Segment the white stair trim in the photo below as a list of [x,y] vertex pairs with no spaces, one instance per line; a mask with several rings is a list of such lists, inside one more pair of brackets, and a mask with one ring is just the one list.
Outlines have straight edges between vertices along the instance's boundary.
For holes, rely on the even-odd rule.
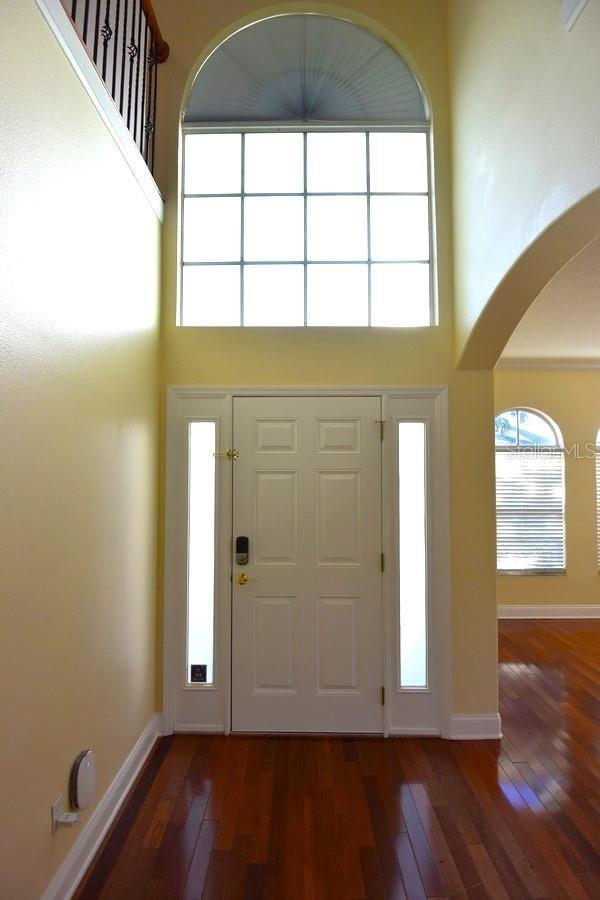
[[162,717],[157,713],[148,723],[124,762],[110,786],[83,827],[82,831],[43,894],[41,900],[70,900],[87,870],[102,841],[120,809],[123,802],[162,731]]
[[492,714],[454,714],[450,717],[449,732],[447,737],[454,740],[481,740],[498,739],[502,738],[501,717],[497,712]]
[[600,618],[600,605],[582,604],[566,604],[562,605],[498,605],[498,619],[581,619]]

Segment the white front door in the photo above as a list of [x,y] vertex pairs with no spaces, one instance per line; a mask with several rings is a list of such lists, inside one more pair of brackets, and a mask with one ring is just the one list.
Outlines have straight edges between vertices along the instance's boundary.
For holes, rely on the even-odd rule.
[[[233,731],[382,733],[382,689],[383,681],[381,493],[380,397],[243,397],[233,399],[234,446],[240,453],[234,464],[233,502],[232,725]],[[248,537],[249,563],[239,566],[234,555],[237,537]]]

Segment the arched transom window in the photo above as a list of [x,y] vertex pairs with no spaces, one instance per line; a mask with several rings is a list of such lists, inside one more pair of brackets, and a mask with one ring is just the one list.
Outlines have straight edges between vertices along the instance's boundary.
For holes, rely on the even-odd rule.
[[197,75],[185,107],[183,133],[182,232],[179,323],[183,325],[220,326],[423,326],[433,324],[430,217],[429,124],[425,101],[414,75],[393,49],[367,30],[340,19],[310,14],[268,18],[233,35],[210,56]]
[[527,573],[548,574],[565,571],[565,497],[564,446],[559,427],[548,417],[537,411],[525,408],[514,408],[503,412],[495,418],[496,468],[497,566],[500,572],[522,574]]

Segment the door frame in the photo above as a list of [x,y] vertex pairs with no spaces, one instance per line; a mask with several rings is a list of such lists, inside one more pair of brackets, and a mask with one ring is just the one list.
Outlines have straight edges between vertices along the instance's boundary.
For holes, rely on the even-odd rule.
[[[215,676],[213,685],[187,685],[181,655],[181,638],[187,592],[187,479],[181,476],[187,469],[187,422],[204,418],[218,419],[220,448],[231,447],[234,397],[372,396],[381,398],[386,435],[382,443],[382,542],[387,563],[382,577],[384,677],[385,694],[383,735],[449,735],[451,711],[451,628],[448,391],[446,386],[400,387],[396,386],[286,386],[169,386],[166,393],[166,475],[163,614],[163,733],[184,732],[231,733],[231,638],[232,606],[231,573],[226,561],[231,552],[232,480],[223,464],[218,480],[220,523],[216,549],[215,608]],[[428,529],[428,587],[429,683],[426,689],[401,689],[398,678],[398,590],[397,567],[388,564],[396,559],[394,505],[391,498],[397,472],[394,455],[396,440],[390,440],[392,423],[417,419],[427,421]],[[176,699],[183,689],[185,700],[200,707],[202,721],[186,722],[186,713],[177,714]]]

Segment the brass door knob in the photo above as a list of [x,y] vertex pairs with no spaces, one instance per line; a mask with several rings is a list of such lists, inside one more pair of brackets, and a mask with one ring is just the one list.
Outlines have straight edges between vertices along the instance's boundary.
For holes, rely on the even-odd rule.
[[237,582],[239,585],[243,585],[247,584],[250,580],[245,572],[242,572],[237,575]]

